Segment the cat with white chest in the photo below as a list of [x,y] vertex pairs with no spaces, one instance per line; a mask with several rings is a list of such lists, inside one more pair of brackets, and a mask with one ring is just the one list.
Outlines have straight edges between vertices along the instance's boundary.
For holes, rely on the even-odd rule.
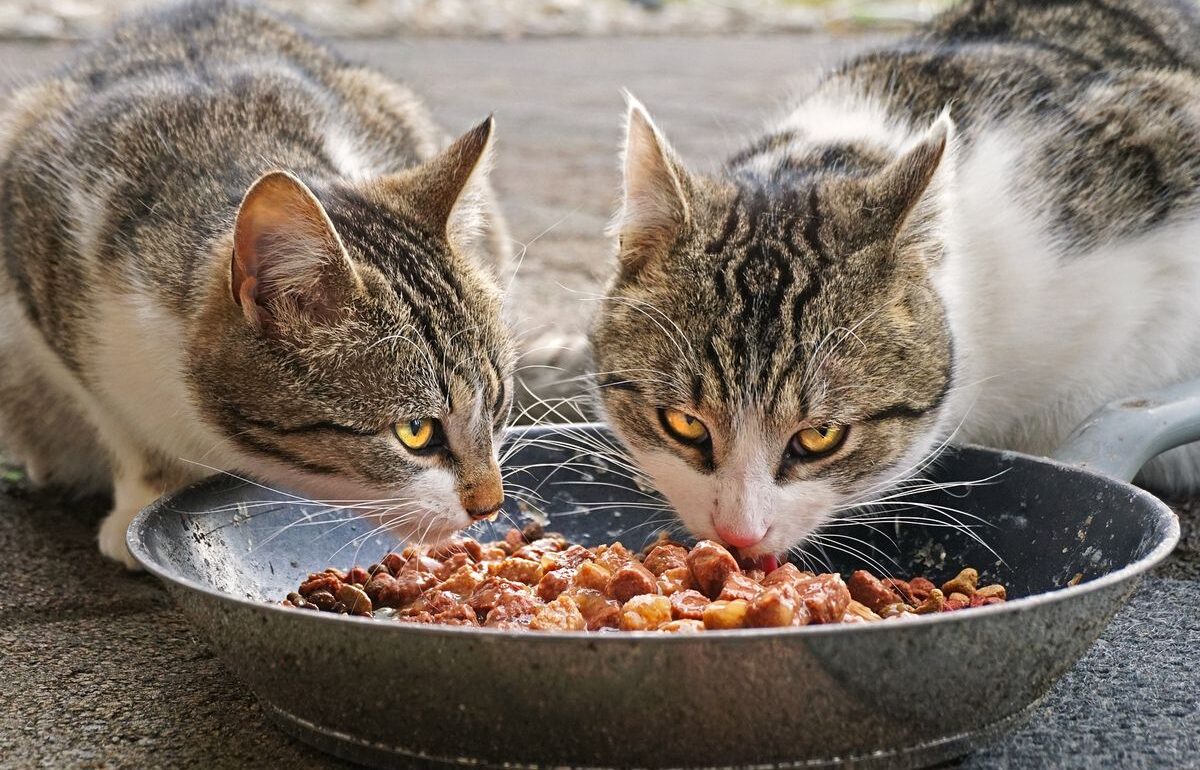
[[36,483],[54,483],[84,492],[112,490],[115,504],[98,533],[101,552],[132,567],[124,536],[134,514],[158,496],[215,469],[247,473],[319,499],[367,503],[380,524],[436,539],[500,508],[503,497],[496,447],[511,406],[514,348],[501,317],[501,294],[495,279],[507,256],[502,224],[495,220],[484,238],[485,215],[494,207],[486,179],[493,131],[490,118],[446,148],[423,106],[408,90],[367,69],[352,65],[265,10],[225,0],[186,4],[124,23],[53,77],[14,94],[0,120],[0,438]]
[[[618,268],[591,336],[605,414],[638,461],[696,536],[720,539],[752,557],[784,553],[838,518],[896,492],[897,482],[919,473],[949,439],[1048,453],[1090,412],[1111,399],[1200,376],[1200,14],[1192,3],[970,0],[943,14],[911,40],[858,57],[835,70],[715,175],[687,168],[641,105],[631,102],[624,155],[624,201],[613,228],[618,238]],[[1193,490],[1200,479],[1200,448],[1184,447],[1154,460],[1140,479],[1162,490]]]

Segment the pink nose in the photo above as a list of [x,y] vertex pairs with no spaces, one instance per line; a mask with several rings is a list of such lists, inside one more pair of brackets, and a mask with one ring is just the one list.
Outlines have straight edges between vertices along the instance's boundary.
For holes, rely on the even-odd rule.
[[723,526],[717,525],[715,528],[717,534],[722,541],[731,546],[742,548],[752,546],[760,542],[766,533],[752,534],[741,533]]

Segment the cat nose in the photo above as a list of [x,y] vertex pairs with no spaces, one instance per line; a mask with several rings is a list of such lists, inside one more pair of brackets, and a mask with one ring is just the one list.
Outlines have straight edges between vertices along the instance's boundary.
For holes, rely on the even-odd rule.
[[501,496],[492,501],[481,505],[473,505],[466,499],[463,500],[463,506],[471,520],[479,520],[487,518],[494,514],[502,508],[505,499]]
[[766,533],[745,533],[720,525],[715,525],[715,529],[718,536],[722,541],[728,545],[739,548],[750,547],[762,541]]
[[489,478],[466,489],[461,496],[461,502],[464,509],[472,520],[484,519],[500,510],[504,502],[503,485],[497,468],[495,473]]

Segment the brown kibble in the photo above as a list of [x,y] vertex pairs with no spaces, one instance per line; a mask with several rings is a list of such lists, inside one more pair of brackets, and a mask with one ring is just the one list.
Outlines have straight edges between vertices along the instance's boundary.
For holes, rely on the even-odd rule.
[[781,565],[771,572],[762,580],[762,584],[767,587],[785,584],[797,585],[815,576],[813,573],[799,570],[795,565],[789,562]]
[[673,618],[680,619],[702,620],[705,608],[709,603],[709,599],[699,592],[691,589],[674,593],[670,597]]
[[482,547],[474,538],[455,537],[437,544],[430,549],[429,555],[435,559],[448,560],[453,556],[459,554],[465,555],[472,561],[479,561],[482,555]]
[[634,596],[624,603],[622,607],[619,627],[623,630],[654,630],[672,620],[672,609],[670,600],[665,596],[643,594]]
[[[912,598],[911,588],[908,581],[894,578],[886,578],[881,581],[883,585],[892,590],[898,596],[900,601],[911,604]],[[853,588],[851,588],[852,595],[853,597]]]
[[403,570],[396,577],[397,584],[402,604],[414,601],[424,592],[438,583],[438,579],[431,573],[412,570]]
[[497,577],[487,577],[467,600],[467,604],[480,613],[486,613],[501,603],[507,595],[525,593],[526,589],[523,584]]
[[303,596],[307,596],[312,593],[318,591],[326,591],[335,595],[340,589],[342,585],[342,581],[332,574],[318,573],[319,574],[310,575],[309,579],[300,585],[298,591]]
[[762,591],[749,602],[744,622],[745,627],[770,628],[791,626],[796,618],[796,608],[797,604],[794,593],[785,586],[780,586]]
[[761,584],[755,581],[748,575],[741,572],[729,574],[719,595],[719,599],[728,601],[739,599],[750,601],[763,590]]
[[870,610],[874,613],[889,604],[902,600],[900,596],[882,581],[864,569],[853,572],[847,583],[851,598]]
[[839,575],[835,573],[818,575],[801,583],[796,590],[809,611],[811,623],[823,624],[840,622],[851,599],[849,591],[845,583]]
[[704,631],[705,627],[702,621],[691,619],[680,619],[671,621],[659,627],[658,631],[669,633],[696,633]]
[[328,612],[332,610],[337,601],[335,595],[327,591],[322,590],[313,592],[306,597],[307,601],[317,607],[319,610]]
[[877,612],[880,618],[885,619],[899,616],[906,613],[913,613],[913,608],[909,605],[899,602],[884,606]]
[[618,628],[621,614],[621,605],[597,590],[572,588],[569,593],[577,605],[586,622],[588,630],[595,631],[601,628]]
[[977,589],[975,596],[986,598],[994,598],[1002,600],[1007,600],[1006,587],[1000,584],[991,584]]
[[509,548],[509,554],[525,545],[526,541],[520,530],[511,527],[506,533],[502,542]]
[[1083,573],[1076,573],[1067,583],[1068,586],[1075,586],[1082,582],[1084,576]]
[[439,572],[445,572],[447,577],[460,569],[464,567],[468,567],[474,564],[469,554],[462,552],[458,552],[450,555],[443,563],[443,567]]
[[345,571],[332,567],[310,575],[280,603],[287,607],[400,621],[513,629],[613,631],[632,630],[692,633],[705,629],[774,628],[821,623],[860,623],[998,604],[1008,599],[1003,584],[979,585],[979,574],[969,567],[945,583],[946,592],[924,578],[879,579],[866,569],[854,572],[846,582],[838,573],[815,575],[786,562],[767,575],[750,561],[743,570],[731,550],[716,541],[703,541],[691,550],[662,536],[637,557],[619,542],[589,548],[568,542],[563,535],[537,531],[527,538],[513,529],[506,540],[482,544],[463,535],[434,545],[409,544],[400,553],[389,553],[366,569],[355,565]]
[[698,589],[709,598],[717,599],[729,575],[741,571],[734,556],[721,544],[710,540],[705,540],[698,543],[689,553],[686,560]]
[[686,567],[687,548],[674,544],[661,544],[656,546],[648,553],[643,562],[644,566],[655,575],[659,576],[668,570],[677,568]]
[[369,615],[372,609],[372,603],[367,594],[359,587],[352,583],[344,583],[336,595],[337,600],[344,605],[349,613],[356,615]]
[[657,577],[658,592],[669,596],[681,591],[685,591],[694,588],[694,581],[688,567],[685,566],[666,570]]
[[544,601],[550,602],[556,599],[572,585],[576,570],[572,568],[565,568],[546,572],[537,585],[537,595]]
[[923,577],[917,577],[909,580],[909,587],[911,599],[918,605],[928,599],[934,590],[938,590],[932,582]]
[[513,556],[502,561],[493,573],[499,577],[535,586],[541,579],[543,575],[540,563],[529,559]]
[[573,581],[575,586],[603,592],[612,576],[612,571],[592,561],[582,563],[577,569]]
[[843,618],[843,622],[869,622],[881,620],[881,616],[865,605],[857,601],[852,599],[849,603]]
[[945,597],[941,590],[934,588],[929,593],[928,597],[912,611],[919,615],[942,612],[945,602]]
[[942,591],[946,596],[956,593],[969,597],[975,593],[977,587],[979,576],[977,570],[968,567],[960,571],[956,577],[946,582],[942,585]]
[[706,629],[715,630],[743,628],[748,610],[748,603],[743,600],[723,601],[718,600],[711,603],[706,607],[703,613],[703,622]]
[[585,562],[593,559],[592,553],[587,549],[577,544],[573,544],[560,552],[548,552],[542,556],[541,563],[544,572],[565,569],[576,569]]
[[559,596],[536,611],[529,624],[530,630],[564,630],[579,631],[586,630],[587,624],[575,601],[570,596]]
[[654,575],[641,564],[636,561],[629,561],[614,572],[605,589],[605,593],[624,604],[639,595],[650,594],[657,595],[657,583]]
[[535,540],[519,548],[513,553],[514,557],[527,559],[533,561],[539,562],[544,555],[562,551],[567,545],[562,539],[548,537]]
[[601,545],[594,550],[596,563],[613,572],[631,561],[635,560],[634,555],[618,541],[610,545]]
[[524,525],[520,531],[520,536],[525,543],[531,543],[543,538],[545,534],[544,526],[539,521],[531,520]]
[[511,551],[499,546],[489,545],[482,548],[480,562],[487,562],[500,561],[512,554]]
[[408,607],[406,611],[417,612],[425,611],[436,615],[451,610],[460,603],[459,597],[452,593],[435,588],[427,591],[415,602]]
[[379,571],[368,582],[363,589],[372,602],[373,607],[400,607],[403,602],[400,591],[398,582],[390,573]]
[[469,597],[485,579],[485,575],[481,567],[470,565],[462,565],[441,583],[437,585],[438,589],[452,593],[462,598]]

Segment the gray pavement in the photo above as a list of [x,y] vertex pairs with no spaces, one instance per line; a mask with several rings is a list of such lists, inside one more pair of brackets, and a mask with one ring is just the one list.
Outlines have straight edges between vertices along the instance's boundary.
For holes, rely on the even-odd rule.
[[[817,36],[717,39],[367,42],[341,45],[344,50],[406,80],[422,92],[448,131],[460,129],[491,110],[497,114],[500,155],[495,179],[514,237],[530,245],[515,286],[517,314],[527,327],[582,328],[608,265],[608,246],[599,235],[615,201],[621,86],[631,87],[661,121],[684,156],[712,166],[778,107],[783,95],[865,40]],[[192,632],[152,578],[128,574],[101,559],[94,547],[94,529],[105,503],[28,490],[15,476],[0,484],[0,767],[342,767],[275,731],[251,697]],[[1148,581],[1079,665],[1053,690],[1024,729],[955,765],[970,768],[1116,768],[1200,767],[1200,527],[1191,503],[1184,503],[1185,543],[1152,580]],[[60,61],[69,49],[57,45],[1,44],[0,80],[11,84]]]

